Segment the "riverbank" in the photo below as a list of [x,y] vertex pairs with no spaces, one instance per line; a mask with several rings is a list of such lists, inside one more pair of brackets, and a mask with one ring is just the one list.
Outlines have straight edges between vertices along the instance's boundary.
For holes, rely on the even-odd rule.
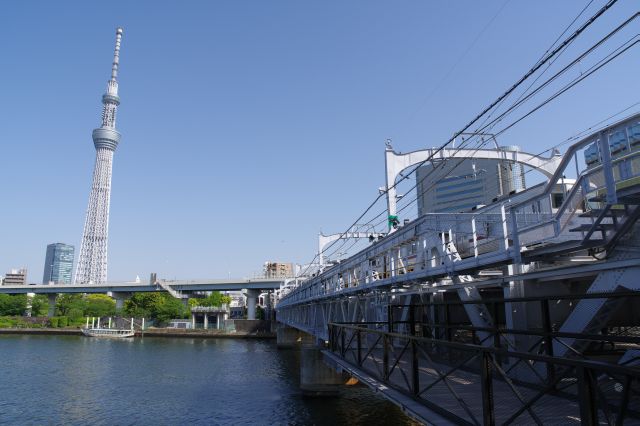
[[[217,330],[206,330],[172,329],[150,328],[143,332],[137,331],[135,337],[148,337],[189,338],[221,338],[244,339],[276,339],[275,333],[256,333],[228,332]],[[23,335],[82,335],[81,329],[75,328],[0,328],[0,334]]]

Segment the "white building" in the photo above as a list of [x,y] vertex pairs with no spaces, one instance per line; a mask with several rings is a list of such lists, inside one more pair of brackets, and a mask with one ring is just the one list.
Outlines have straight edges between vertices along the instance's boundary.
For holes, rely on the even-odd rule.
[[9,286],[18,285],[27,285],[27,271],[26,267],[21,269],[13,269],[5,275],[3,281],[3,285]]

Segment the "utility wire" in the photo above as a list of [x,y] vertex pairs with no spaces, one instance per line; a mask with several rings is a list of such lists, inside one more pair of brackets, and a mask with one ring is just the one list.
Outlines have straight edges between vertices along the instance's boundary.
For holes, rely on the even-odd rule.
[[416,115],[440,88],[443,83],[448,79],[455,69],[459,66],[462,61],[469,53],[484,34],[498,17],[510,0],[505,0],[493,16],[476,36],[467,48],[445,73],[444,75],[421,102],[412,115],[411,119]]
[[[477,134],[487,133],[487,129],[492,129],[493,126],[499,122],[506,116],[549,84],[566,71],[577,64],[589,54],[602,45],[607,40],[623,28],[640,15],[640,12],[635,14],[600,40],[577,58],[545,82],[539,86],[532,92],[523,99],[521,99],[504,112],[498,117],[488,124],[478,129]],[[583,74],[580,78],[574,79],[573,83],[570,87],[565,86],[565,91],[572,87],[597,70],[597,69],[587,74]],[[535,109],[529,112],[525,117],[531,114],[564,92],[554,94],[555,96],[547,100],[547,102],[540,105]],[[512,123],[507,129],[503,129],[498,133],[494,135],[495,138],[517,123]],[[410,190],[416,188],[418,184],[417,182]],[[422,183],[428,175],[421,180]]]
[[[566,139],[540,152],[535,155],[539,156],[557,149],[567,144],[577,140],[587,133],[595,133],[609,126],[609,123],[596,129],[596,127],[637,106],[640,105],[640,101],[638,101],[598,122]],[[410,204],[403,206],[398,209],[398,213],[399,213],[410,205],[417,201],[417,197],[410,201]],[[525,170],[523,174],[525,175],[536,170],[530,167],[529,169]],[[630,118],[638,112],[627,115],[622,120]],[[379,222],[373,226],[378,226],[384,222]]]
[[[573,80],[551,96],[528,112],[495,134],[496,137],[502,134],[530,115],[558,97],[573,87],[599,70],[637,44],[640,43],[640,39],[633,42],[630,42],[640,36],[636,35],[620,46],[591,67],[583,74]],[[398,208],[397,212],[399,213],[409,206],[405,205],[404,207]],[[410,203],[417,201],[417,195]],[[418,184],[416,183],[411,189],[416,188]],[[429,189],[435,185],[435,182]],[[547,149],[543,153],[548,151]],[[374,227],[378,225],[377,223]]]
[[[606,65],[610,61],[619,56],[631,47],[634,43],[621,51],[620,50],[627,44],[628,44],[637,36],[632,38],[612,52],[606,57],[597,63],[584,74],[582,76],[575,79],[569,84],[563,88],[560,92],[557,92],[551,97],[528,113],[529,114],[559,96],[567,90],[577,84],[585,78],[586,78],[594,72]],[[588,131],[597,125],[614,117],[615,117],[639,104],[635,103],[612,116],[608,117],[600,122],[593,125],[584,131],[575,136],[540,153],[537,155],[541,155],[553,149],[557,149],[562,145],[571,141]],[[397,213],[400,213],[417,201],[417,196],[402,207],[399,204]],[[373,228],[376,228],[384,222],[384,220],[375,224]],[[385,212],[383,211],[371,220],[375,220]],[[529,169],[523,173],[526,174],[533,171],[536,169]],[[429,172],[420,182],[424,181],[430,174]],[[497,136],[508,129],[503,129],[495,136]],[[613,57],[611,57],[616,51],[620,51]],[[496,184],[495,188],[489,188],[490,190],[494,189],[498,189]],[[416,183],[412,189],[417,187],[418,183]],[[406,201],[406,198],[401,199]],[[473,159],[473,156],[469,157]],[[605,61],[608,57],[609,59]]]
[[[417,165],[406,175],[399,180],[393,183],[391,187],[380,193],[374,200],[354,222],[341,234],[339,239],[331,243],[326,249],[330,248],[335,242],[340,240],[352,227],[356,225],[391,188],[395,188],[398,184],[406,179],[420,167],[428,162],[438,153],[442,150],[498,104],[512,93],[525,81],[546,63],[552,59],[591,25],[619,0],[610,0],[587,21],[570,36],[564,40],[562,44],[549,53],[543,56],[537,63],[509,88],[461,129],[454,134],[449,140],[433,151],[429,157]],[[304,275],[313,264],[320,254],[316,254],[307,267],[300,275]]]
[[[421,103],[419,109],[432,97],[442,84],[451,74],[471,50],[484,33],[492,24],[510,0],[506,0],[490,20],[477,35],[469,46],[452,66],[448,70],[443,77]],[[588,8],[592,4],[594,0],[590,0],[587,4],[555,40],[536,63],[539,63],[544,57],[557,43],[567,32],[579,18]],[[517,102],[538,80],[551,65],[551,62],[545,71],[543,71],[528,87],[520,96],[516,101]],[[328,258],[343,248],[346,242],[342,244],[331,253],[324,255]],[[402,207],[398,207],[398,213],[403,211],[407,206]],[[384,211],[372,219],[367,223],[369,223],[376,219],[379,216],[384,213]],[[374,226],[374,228],[385,222],[384,220]],[[352,244],[347,250],[354,246]],[[421,180],[425,180],[426,176]],[[416,207],[416,215],[417,213],[417,205]]]

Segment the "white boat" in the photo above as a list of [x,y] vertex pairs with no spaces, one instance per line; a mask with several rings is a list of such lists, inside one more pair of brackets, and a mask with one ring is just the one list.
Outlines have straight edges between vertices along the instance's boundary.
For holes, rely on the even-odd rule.
[[[135,336],[134,323],[134,318],[130,319],[131,328],[111,328],[112,322],[110,317],[108,320],[108,327],[101,327],[101,318],[92,318],[90,327],[89,318],[88,316],[87,319],[86,326],[81,329],[83,335],[91,337],[110,338],[127,338]],[[144,318],[142,321],[142,328],[144,328]]]
[[120,329],[98,328],[82,328],[81,330],[84,335],[89,337],[112,338],[125,338],[134,337],[136,331],[129,329]]

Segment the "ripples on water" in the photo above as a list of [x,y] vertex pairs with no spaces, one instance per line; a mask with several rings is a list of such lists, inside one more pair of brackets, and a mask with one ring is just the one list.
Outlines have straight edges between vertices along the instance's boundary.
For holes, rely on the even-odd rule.
[[340,398],[303,398],[299,390],[299,353],[293,350],[277,350],[274,341],[261,340],[152,338],[119,340],[97,339],[74,336],[0,336],[0,424],[23,424],[171,425],[194,424],[221,425],[259,424],[312,425],[343,425],[412,424],[397,407],[361,386],[344,387]]

